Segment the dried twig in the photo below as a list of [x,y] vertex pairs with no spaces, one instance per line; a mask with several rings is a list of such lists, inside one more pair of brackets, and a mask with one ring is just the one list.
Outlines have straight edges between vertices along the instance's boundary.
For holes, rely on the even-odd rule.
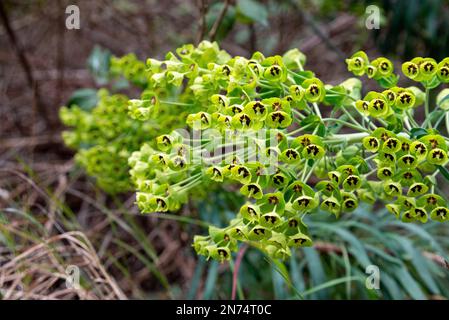
[[15,51],[26,77],[28,85],[33,93],[33,100],[35,108],[40,112],[47,123],[50,127],[55,128],[56,123],[42,103],[39,90],[38,85],[33,76],[31,66],[25,53],[23,49],[19,44],[16,34],[11,26],[7,12],[4,6],[3,1],[0,1],[0,16],[3,24],[12,46]]
[[[64,20],[64,16],[60,15],[62,16],[56,18],[56,26],[58,31],[57,36],[57,61],[56,61],[58,73],[57,90],[55,100],[55,105],[62,103],[63,94],[64,86],[64,78],[65,50],[65,35]],[[63,12],[63,0],[58,0],[58,7],[60,12]]]
[[209,39],[212,41],[214,41],[218,30],[227,12],[230,2],[230,0],[225,0],[224,6],[223,7],[217,19],[213,25],[209,33]]
[[199,28],[197,37],[196,42],[197,44],[201,42],[206,34],[206,28],[207,30],[206,21],[206,16],[208,9],[208,4],[207,0],[198,0],[199,6],[200,19],[199,24]]
[[39,145],[56,144],[62,144],[62,139],[59,133],[56,135],[45,135],[41,136],[23,137],[5,139],[0,141],[0,150],[5,149],[13,148],[34,147]]

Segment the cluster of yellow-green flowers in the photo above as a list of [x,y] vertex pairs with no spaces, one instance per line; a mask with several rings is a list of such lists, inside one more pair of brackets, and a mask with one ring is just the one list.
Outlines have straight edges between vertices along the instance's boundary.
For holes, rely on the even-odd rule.
[[127,160],[132,151],[139,149],[142,143],[150,136],[153,129],[151,123],[136,124],[127,114],[128,97],[120,94],[111,95],[104,89],[98,92],[99,101],[96,107],[89,111],[84,110],[77,106],[60,108],[60,117],[64,124],[74,129],[63,132],[64,142],[70,147],[78,150],[75,161],[85,168],[88,174],[96,178],[97,184],[106,191],[112,193],[122,192],[130,190],[132,186],[129,178]]
[[384,57],[379,57],[371,61],[369,59],[365,52],[361,51],[357,51],[351,58],[346,59],[348,70],[357,76],[361,76],[366,74],[368,78],[373,79],[377,81],[383,86],[392,86],[396,84],[398,80],[398,76],[394,74],[394,67],[392,62],[388,59]]
[[406,62],[402,64],[402,71],[404,75],[413,80],[419,82],[425,82],[437,86],[439,82],[444,83],[449,83],[449,58],[444,59],[438,63],[432,58],[418,57]]
[[427,222],[429,215],[433,219],[439,221],[445,221],[449,219],[449,211],[446,207],[446,201],[440,196],[434,193],[432,183],[434,183],[425,176],[438,171],[436,166],[448,163],[447,144],[443,137],[435,133],[426,135],[418,139],[412,139],[403,135],[397,135],[383,128],[378,128],[369,136],[363,138],[363,145],[366,150],[375,154],[374,162],[376,163],[378,182],[372,183],[372,187],[378,189],[378,193],[387,204],[387,209],[405,222],[416,220],[423,222]]
[[[130,179],[137,190],[136,202],[142,213],[177,211],[192,198],[205,198],[210,190],[237,190],[246,200],[227,227],[210,226],[208,235],[195,235],[193,246],[197,253],[221,261],[229,259],[242,241],[260,249],[273,258],[288,258],[292,248],[313,245],[303,218],[310,213],[327,212],[337,217],[354,211],[362,201],[373,204],[380,199],[395,216],[405,222],[435,220],[442,222],[449,220],[448,200],[441,191],[436,179],[441,174],[449,177],[446,167],[448,160],[448,140],[438,130],[448,109],[444,105],[446,97],[440,97],[441,104],[418,126],[415,113],[424,104],[428,115],[430,110],[428,93],[447,66],[444,61],[435,65],[434,77],[416,77],[424,86],[425,92],[417,87],[396,87],[398,77],[390,60],[381,57],[371,61],[360,51],[347,60],[348,69],[358,76],[365,74],[379,82],[383,89],[362,95],[362,85],[359,79],[351,78],[337,85],[324,84],[312,71],[304,70],[306,57],[295,48],[280,56],[266,57],[258,51],[250,57],[231,56],[213,43],[205,41],[196,46],[185,45],[166,55],[164,60],[148,59],[144,67],[140,62],[132,67],[135,57],[129,56],[116,61],[116,66],[136,83],[145,84],[141,96],[128,101],[121,110],[128,114],[128,121],[133,128],[151,128],[148,135],[134,139],[141,145],[127,148]],[[415,61],[420,68],[427,69]]]

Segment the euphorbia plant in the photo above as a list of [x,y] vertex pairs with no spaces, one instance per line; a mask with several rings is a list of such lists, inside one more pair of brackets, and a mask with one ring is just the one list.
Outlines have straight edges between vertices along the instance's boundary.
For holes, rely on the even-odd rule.
[[[312,71],[304,70],[306,57],[295,48],[280,56],[266,57],[258,51],[249,58],[233,57],[219,49],[217,44],[204,41],[197,47],[186,45],[167,55],[165,60],[148,59],[145,70],[139,70],[148,83],[140,99],[130,99],[127,105],[129,115],[136,123],[165,122],[167,115],[179,115],[179,130],[153,129],[159,133],[156,139],[150,140],[128,158],[131,179],[137,190],[136,201],[142,213],[176,211],[192,197],[206,197],[211,187],[228,186],[225,192],[239,192],[248,199],[225,228],[210,227],[208,235],[195,236],[193,245],[198,254],[222,261],[230,258],[240,242],[246,242],[275,258],[290,257],[292,247],[310,246],[312,242],[302,218],[307,214],[326,211],[338,217],[354,211],[361,201],[373,204],[377,201],[383,202],[389,211],[404,222],[426,222],[429,218],[441,222],[449,220],[448,200],[439,188],[436,177],[440,174],[449,180],[449,173],[445,166],[448,161],[448,138],[438,133],[445,121],[445,129],[449,132],[448,95],[447,89],[440,91],[435,107],[430,104],[430,93],[442,83],[449,82],[449,58],[438,63],[431,58],[416,58],[402,65],[403,74],[421,84],[424,91],[415,86],[404,88],[396,86],[400,75],[395,74],[393,63],[384,57],[371,60],[361,51],[347,59],[348,70],[359,76],[365,75],[378,82],[382,89],[362,94],[362,82],[356,78],[350,78],[337,85],[324,84]],[[426,117],[419,125],[415,115],[418,108],[424,108]]]

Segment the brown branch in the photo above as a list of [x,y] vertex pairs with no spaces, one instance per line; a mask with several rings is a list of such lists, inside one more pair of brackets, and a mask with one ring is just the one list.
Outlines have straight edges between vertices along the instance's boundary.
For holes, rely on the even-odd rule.
[[62,144],[62,139],[60,133],[55,135],[46,135],[40,136],[22,137],[16,138],[0,139],[0,150],[10,149],[11,148],[15,148],[34,147],[39,145],[56,144]]
[[250,42],[249,40],[250,48],[250,52],[252,53],[256,51],[257,45],[257,35],[255,25],[254,23],[250,23],[248,27],[249,27],[250,35]]
[[[58,31],[57,36],[57,59],[56,63],[57,63],[56,69],[58,70],[57,91],[55,99],[55,105],[62,104],[64,85],[64,79],[65,49],[64,45],[65,43],[65,35],[64,20],[64,16],[60,15],[62,16],[56,18],[56,27]],[[58,0],[58,7],[60,12],[63,12],[63,0]]]
[[210,41],[214,41],[218,30],[227,12],[230,2],[230,0],[225,0],[224,6],[223,7],[217,19],[211,29],[209,33],[209,37]]
[[208,9],[208,4],[207,0],[198,0],[199,5],[200,19],[198,34],[196,43],[199,44],[206,34],[206,27],[207,29],[206,22],[206,16]]
[[9,18],[4,5],[3,1],[0,1],[0,16],[4,27],[9,38],[11,44],[15,51],[20,64],[25,74],[28,85],[33,93],[33,108],[37,109],[42,115],[44,119],[51,127],[55,127],[55,122],[41,102],[41,99],[39,89],[37,83],[33,77],[31,66],[25,53],[23,49],[20,45],[16,35],[10,23]]

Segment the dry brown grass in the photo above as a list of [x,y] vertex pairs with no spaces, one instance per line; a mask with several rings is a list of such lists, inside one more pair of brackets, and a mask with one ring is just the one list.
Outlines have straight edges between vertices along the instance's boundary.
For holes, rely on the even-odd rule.
[[[127,299],[115,281],[105,270],[92,245],[85,235],[80,232],[74,231],[65,233],[46,239],[42,239],[41,243],[34,244],[15,257],[13,252],[3,252],[1,255],[12,258],[0,268],[0,286],[2,290],[3,299],[78,299],[82,300],[91,299]],[[81,272],[82,286],[79,288],[66,282],[69,276],[68,266],[77,266]],[[21,232],[13,227],[7,227],[8,231],[20,237]]]

